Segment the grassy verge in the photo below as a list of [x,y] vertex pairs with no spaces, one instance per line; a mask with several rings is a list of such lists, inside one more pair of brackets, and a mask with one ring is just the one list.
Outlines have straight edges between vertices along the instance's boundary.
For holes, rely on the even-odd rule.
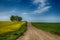
[[23,25],[21,25],[23,26],[19,29],[15,31],[2,34],[0,34],[0,40],[15,40],[20,36],[26,31],[27,27],[26,23]]
[[60,35],[60,23],[45,23],[33,22],[32,25],[33,25],[37,28],[41,29],[45,31],[50,32],[54,34]]

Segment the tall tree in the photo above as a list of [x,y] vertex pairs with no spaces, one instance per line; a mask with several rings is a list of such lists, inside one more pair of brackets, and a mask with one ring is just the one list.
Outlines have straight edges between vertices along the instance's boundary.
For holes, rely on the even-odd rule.
[[11,21],[15,21],[15,16],[12,15],[10,18]]
[[13,14],[10,18],[11,21],[13,21],[17,22],[22,20],[22,17],[17,16],[13,16]]
[[18,17],[18,21],[21,21],[22,19],[22,17]]

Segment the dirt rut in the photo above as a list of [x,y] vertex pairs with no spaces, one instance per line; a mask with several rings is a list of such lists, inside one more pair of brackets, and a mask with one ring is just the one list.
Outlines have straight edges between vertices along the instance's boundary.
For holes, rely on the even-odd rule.
[[60,36],[54,35],[49,33],[36,28],[30,23],[27,24],[28,28],[27,26],[27,31],[20,37],[16,40],[60,40]]

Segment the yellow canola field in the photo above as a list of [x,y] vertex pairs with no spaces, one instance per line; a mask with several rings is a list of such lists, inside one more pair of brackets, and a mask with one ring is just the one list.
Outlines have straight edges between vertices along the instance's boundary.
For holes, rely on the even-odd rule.
[[[0,24],[0,34],[7,33],[7,32],[15,31],[15,30],[18,30],[19,28],[22,27],[23,24],[25,24],[25,22],[13,22],[13,23],[10,22],[7,24],[7,21],[6,24],[3,22],[2,25]],[[10,23],[11,25],[8,25]],[[4,25],[6,25],[4,26]],[[6,26],[7,25],[7,26]]]

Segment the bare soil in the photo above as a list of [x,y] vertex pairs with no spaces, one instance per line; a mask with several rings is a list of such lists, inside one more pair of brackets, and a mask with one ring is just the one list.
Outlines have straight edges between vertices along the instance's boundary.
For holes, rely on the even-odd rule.
[[46,32],[42,30],[36,28],[30,23],[27,24],[28,28],[27,26],[27,31],[21,36],[16,40],[60,40],[60,36],[55,35],[48,32]]

